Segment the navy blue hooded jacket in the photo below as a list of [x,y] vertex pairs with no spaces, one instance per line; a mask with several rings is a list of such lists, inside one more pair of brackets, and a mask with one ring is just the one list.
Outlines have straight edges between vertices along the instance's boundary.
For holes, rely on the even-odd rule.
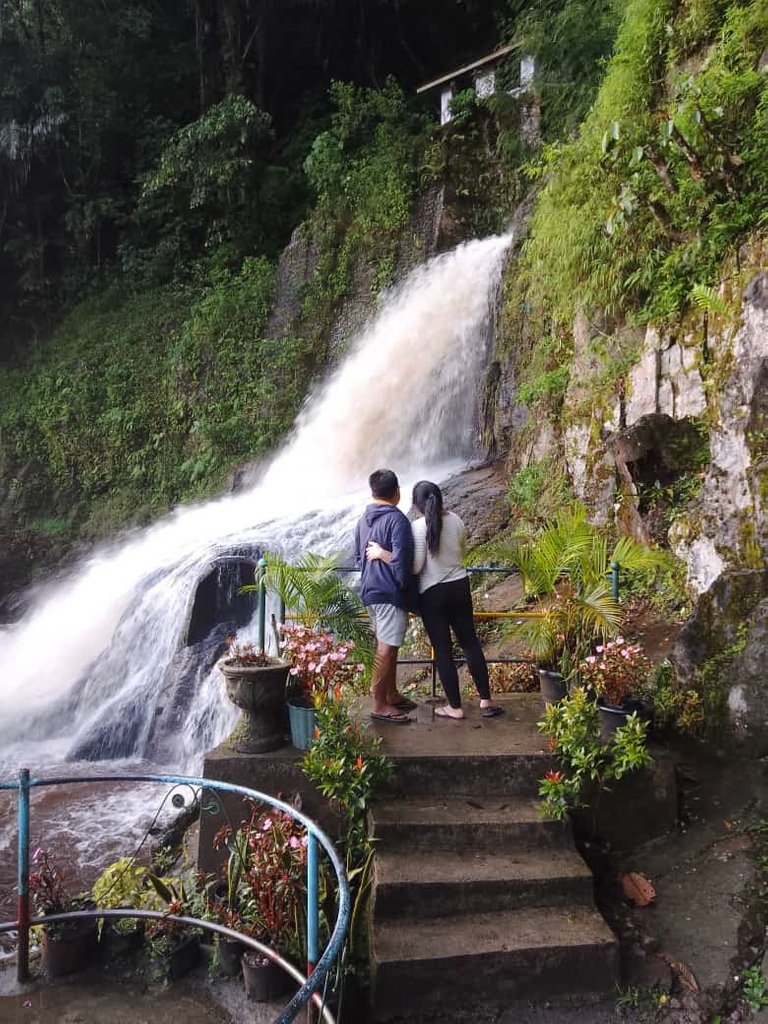
[[[400,607],[405,607],[404,591],[408,589],[412,578],[413,556],[414,552],[411,525],[406,516],[395,506],[387,504],[370,504],[366,509],[357,526],[355,537],[356,565],[361,569],[361,581],[360,594],[364,604],[390,604]],[[365,556],[366,547],[369,541],[374,541],[393,553],[389,565],[380,559],[368,561]]]

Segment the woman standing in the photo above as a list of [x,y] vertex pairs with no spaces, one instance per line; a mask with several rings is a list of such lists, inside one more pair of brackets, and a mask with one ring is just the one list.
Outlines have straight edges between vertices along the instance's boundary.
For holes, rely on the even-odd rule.
[[[428,638],[435,652],[438,672],[449,705],[435,708],[436,716],[464,719],[457,670],[453,657],[451,629],[464,653],[467,665],[480,697],[481,714],[485,717],[494,717],[502,713],[504,709],[491,703],[487,665],[474,627],[473,610],[468,574],[463,564],[467,537],[465,525],[458,515],[444,510],[442,492],[435,483],[420,480],[413,488],[413,504],[422,515],[412,523],[414,546],[414,573],[417,577],[420,596],[420,612]],[[389,560],[391,553],[372,542],[366,549],[367,559]]]

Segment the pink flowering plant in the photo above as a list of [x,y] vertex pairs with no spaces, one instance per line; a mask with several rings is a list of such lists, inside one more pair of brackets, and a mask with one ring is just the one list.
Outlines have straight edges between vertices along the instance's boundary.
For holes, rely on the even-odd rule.
[[281,648],[284,657],[292,663],[290,674],[301,687],[303,696],[317,708],[323,706],[330,697],[339,697],[344,684],[354,684],[355,677],[364,671],[364,665],[350,663],[346,660],[355,647],[353,641],[337,641],[330,632],[304,625],[281,624],[282,637]]
[[638,694],[648,680],[651,665],[639,645],[627,642],[622,636],[595,647],[595,653],[586,657],[579,665],[578,671],[581,682],[593,689],[605,703],[618,707],[630,696]]

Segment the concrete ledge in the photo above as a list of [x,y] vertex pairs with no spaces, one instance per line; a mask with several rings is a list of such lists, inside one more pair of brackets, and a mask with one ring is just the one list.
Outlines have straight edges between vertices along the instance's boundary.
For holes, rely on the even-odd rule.
[[[300,766],[303,753],[290,745],[265,754],[239,754],[222,745],[205,755],[203,777],[210,779],[248,787],[291,803],[297,793],[300,799],[300,809],[322,827],[335,842],[340,832],[340,819],[338,814],[303,773]],[[206,807],[214,802],[208,795],[203,803],[204,809],[201,814],[198,865],[200,871],[218,873],[226,858],[226,851],[216,851],[213,847],[213,838],[221,827],[229,823],[236,826],[250,817],[250,804],[231,794],[219,794],[227,814]]]
[[678,820],[678,791],[673,756],[666,751],[650,749],[655,760],[651,766],[631,774],[611,785],[611,789],[600,794],[587,794],[587,807],[575,811],[573,815],[575,833],[580,838],[605,840],[616,851],[630,850],[675,828]]

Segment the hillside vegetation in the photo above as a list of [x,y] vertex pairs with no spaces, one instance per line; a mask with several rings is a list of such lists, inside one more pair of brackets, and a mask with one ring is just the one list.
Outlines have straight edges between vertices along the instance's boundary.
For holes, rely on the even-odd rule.
[[[540,0],[458,4],[436,46],[428,31],[433,5],[382,3],[369,26],[331,4],[292,4],[290,27],[255,0],[228,0],[217,7],[197,0],[182,18],[173,4],[132,1],[115,9],[44,0],[36,22],[19,6],[3,25],[0,103],[0,166],[8,193],[0,228],[5,303],[0,366],[0,534],[26,556],[106,535],[127,523],[144,521],[183,500],[215,492],[238,466],[271,450],[287,430],[312,378],[327,365],[329,330],[363,263],[373,292],[389,286],[417,199],[429,188],[444,186],[455,240],[500,229],[532,186],[538,189],[527,248],[507,281],[501,346],[517,352],[519,399],[558,422],[571,370],[573,318],[581,312],[602,323],[672,322],[692,307],[724,315],[728,310],[713,288],[724,261],[765,221],[768,171],[767,11],[764,4],[718,0]],[[419,82],[510,39],[536,56],[543,145],[530,147],[520,140],[520,102],[502,94],[478,103],[470,93],[455,97],[453,125],[442,131],[412,91]],[[314,270],[302,294],[300,330],[272,330],[275,271],[280,251],[298,225],[313,244]],[[290,82],[271,50],[290,43],[313,57]],[[611,351],[605,378],[626,372],[635,350]],[[502,69],[502,80],[514,84],[517,57]],[[545,477],[565,501],[562,475]]]

